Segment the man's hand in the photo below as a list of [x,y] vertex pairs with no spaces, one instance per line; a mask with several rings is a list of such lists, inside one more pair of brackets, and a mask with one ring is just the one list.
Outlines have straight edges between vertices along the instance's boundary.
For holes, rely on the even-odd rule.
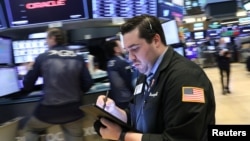
[[104,118],[101,118],[100,120],[103,125],[107,127],[101,127],[100,129],[100,133],[103,139],[118,140],[119,140],[119,137],[122,131],[122,128],[118,125]]

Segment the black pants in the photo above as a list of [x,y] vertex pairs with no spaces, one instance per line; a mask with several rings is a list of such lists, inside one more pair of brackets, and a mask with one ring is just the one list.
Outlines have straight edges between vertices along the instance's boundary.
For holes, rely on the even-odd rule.
[[[223,68],[220,68],[220,72],[221,82],[223,92],[225,90],[223,89],[228,89],[229,91],[229,87],[230,75],[230,68],[225,68],[227,69]],[[224,73],[226,73],[226,85],[224,80],[225,76],[224,78]]]

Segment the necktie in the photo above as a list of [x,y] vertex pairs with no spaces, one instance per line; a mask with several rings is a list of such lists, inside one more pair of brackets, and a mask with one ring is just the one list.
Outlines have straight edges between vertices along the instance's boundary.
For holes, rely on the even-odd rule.
[[153,75],[153,73],[150,73],[146,78],[145,86],[145,90],[144,94],[148,93],[150,89],[151,85],[150,87],[151,83],[151,82]]

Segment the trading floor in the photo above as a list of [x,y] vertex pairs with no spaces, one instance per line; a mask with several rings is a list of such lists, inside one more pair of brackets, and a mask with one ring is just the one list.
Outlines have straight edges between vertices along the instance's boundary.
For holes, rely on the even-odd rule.
[[250,72],[247,71],[244,63],[232,63],[231,66],[231,80],[230,84],[231,90],[231,94],[229,94],[223,95],[222,92],[221,88],[220,77],[218,68],[204,68],[205,71],[212,82],[214,87],[215,94],[217,107],[216,112],[216,123],[219,124],[250,124]]

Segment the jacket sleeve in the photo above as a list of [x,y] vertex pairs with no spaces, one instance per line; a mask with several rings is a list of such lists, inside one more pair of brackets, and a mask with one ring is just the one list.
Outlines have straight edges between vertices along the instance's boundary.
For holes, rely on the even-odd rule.
[[132,78],[132,69],[130,65],[125,61],[119,61],[119,63],[118,72],[120,76],[124,81],[124,82],[126,85],[130,90],[131,91],[133,91]]
[[83,92],[87,92],[91,87],[92,85],[93,87],[94,82],[87,67],[86,66],[85,62],[81,63],[83,64],[82,70],[82,74],[81,78],[82,82],[81,88]]
[[108,73],[110,81],[110,82],[117,91],[114,91],[116,95],[119,95],[119,100],[117,99],[119,102],[125,102],[129,101],[129,100],[131,97],[133,93],[132,92],[130,88],[126,85],[124,80],[119,74],[119,72],[115,71],[109,71]]
[[[164,90],[164,94],[162,98],[161,105],[163,108],[163,112],[162,119],[164,123],[165,128],[162,134],[144,134],[141,141],[185,141],[202,141],[206,140],[207,136],[207,124],[215,124],[215,118],[214,116],[215,106],[213,90],[211,83],[206,76],[202,71],[197,71],[194,69],[182,70],[174,73],[173,72],[170,79],[164,81],[168,83],[163,84]],[[196,87],[201,88],[205,91],[200,95],[204,95],[204,103],[200,102],[193,102],[191,98],[190,101],[183,101],[183,87]]]
[[38,56],[35,61],[32,68],[31,68],[25,76],[23,82],[24,90],[29,91],[31,91],[33,88],[36,81],[39,76],[41,76],[40,68],[41,60],[41,56]]

